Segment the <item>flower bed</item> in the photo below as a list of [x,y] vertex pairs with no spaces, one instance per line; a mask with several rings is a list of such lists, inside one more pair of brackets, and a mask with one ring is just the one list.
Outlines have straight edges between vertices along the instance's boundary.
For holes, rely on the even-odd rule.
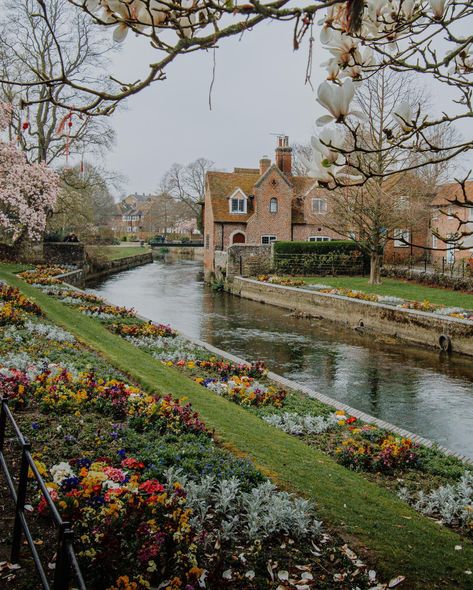
[[326,294],[337,295],[359,300],[375,302],[390,305],[404,309],[412,309],[440,315],[473,321],[473,310],[467,310],[460,308],[449,308],[442,305],[434,304],[427,300],[421,301],[415,301],[405,300],[401,298],[366,293],[362,291],[343,288],[336,288],[323,284],[307,284],[303,280],[267,275],[261,275],[256,277],[258,281],[287,286],[302,287]]
[[[274,426],[301,438],[307,443],[325,452],[349,469],[364,471],[367,477],[396,492],[405,487],[408,494],[429,493],[446,485],[455,485],[465,473],[466,467],[461,461],[445,456],[439,451],[416,446],[412,441],[396,436],[389,432],[363,423],[355,418],[299,394],[295,391],[284,392],[268,379],[265,367],[260,363],[253,365],[235,365],[208,353],[179,335],[162,336],[162,326],[156,326],[156,335],[149,334],[149,324],[136,321],[131,324],[125,321],[106,326],[166,364],[174,366],[214,392],[246,407]],[[141,331],[148,331],[147,335],[137,336]],[[463,521],[457,520],[455,526]]]
[[26,270],[18,275],[29,284],[46,285],[57,285],[62,284],[62,281],[56,277],[67,272],[69,269],[63,267],[55,266],[38,265],[34,270]]
[[[27,311],[17,310],[26,316],[29,328],[11,323],[0,327],[0,388],[8,398],[21,428],[32,444],[35,461],[61,514],[74,524],[76,553],[88,587],[97,589],[168,588],[172,590],[290,588],[302,587],[333,588],[334,580],[344,581],[349,587],[370,588],[376,577],[342,542],[324,533],[313,506],[307,501],[277,490],[252,464],[219,447],[189,404],[169,395],[161,396],[143,391],[63,330],[61,339],[51,337],[58,328]],[[45,560],[52,561],[55,548],[46,502],[31,480],[27,501],[34,509],[35,539],[46,538],[38,547]],[[233,374],[236,366],[215,361],[208,361],[208,369],[220,375]],[[253,380],[264,372],[261,366],[240,369],[249,373],[241,379]],[[11,442],[7,435],[7,455]],[[32,577],[28,587],[36,586]]]

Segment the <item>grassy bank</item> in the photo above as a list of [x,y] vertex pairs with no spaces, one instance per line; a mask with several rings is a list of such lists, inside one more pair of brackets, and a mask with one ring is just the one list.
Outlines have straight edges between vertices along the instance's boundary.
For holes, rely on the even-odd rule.
[[[215,428],[222,440],[232,449],[248,455],[267,473],[287,488],[296,490],[316,502],[319,513],[327,523],[336,527],[358,550],[365,549],[377,563],[377,568],[385,578],[401,574],[408,577],[402,588],[468,588],[471,578],[463,572],[470,570],[473,559],[473,546],[467,541],[462,542],[458,535],[419,515],[388,492],[365,480],[362,475],[347,470],[319,451],[261,421],[258,417],[203,388],[175,370],[150,360],[150,356],[111,333],[96,320],[86,316],[52,299],[3,269],[0,273],[0,278],[18,287],[41,306],[52,321],[66,328],[82,341],[101,353],[117,367],[147,389],[187,396],[209,426]],[[455,550],[456,545],[463,545],[462,551]]]
[[142,246],[106,246],[100,247],[99,253],[106,257],[107,259],[112,260],[117,260],[119,259],[146,253],[152,251],[148,245]]
[[468,309],[473,309],[473,294],[469,294],[441,288],[430,287],[410,282],[387,278],[383,279],[380,285],[369,285],[367,277],[347,277],[343,276],[337,277],[315,276],[317,277],[296,277],[301,279],[308,284],[323,284],[334,288],[338,288],[358,290],[367,293],[386,296],[392,296],[415,301],[422,301],[427,300],[432,303],[443,305],[450,307],[460,307]]

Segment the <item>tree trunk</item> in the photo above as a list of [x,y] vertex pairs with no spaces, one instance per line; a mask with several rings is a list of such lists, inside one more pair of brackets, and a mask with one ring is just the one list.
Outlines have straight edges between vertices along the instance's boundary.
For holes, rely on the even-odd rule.
[[370,258],[370,273],[369,284],[381,284],[381,265],[382,255],[372,252]]

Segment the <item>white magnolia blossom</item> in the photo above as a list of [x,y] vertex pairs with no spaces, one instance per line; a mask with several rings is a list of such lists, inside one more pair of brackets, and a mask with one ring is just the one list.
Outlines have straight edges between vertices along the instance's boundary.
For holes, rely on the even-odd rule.
[[445,11],[446,1],[447,0],[429,0],[429,3],[435,19],[440,20],[443,16]]
[[351,78],[347,78],[342,84],[336,84],[327,82],[323,82],[319,87],[317,101],[323,107],[330,112],[330,115],[325,115],[316,120],[317,126],[323,126],[334,121],[339,123],[343,121],[346,116],[351,115],[363,118],[363,114],[357,111],[350,111],[350,104],[354,96],[355,91],[355,87]]
[[197,15],[194,9],[198,4],[192,0],[182,0],[175,3],[180,4],[182,11],[173,12],[168,5],[157,0],[85,0],[85,7],[92,13],[96,13],[101,22],[108,24],[118,24],[113,33],[114,42],[120,43],[124,41],[131,27],[138,32],[144,31],[148,27],[162,27],[167,20],[172,23],[179,35],[189,38],[192,34],[192,28],[197,21]]
[[411,131],[415,126],[414,119],[415,119],[412,107],[410,104],[404,101],[400,103],[393,115],[393,117],[401,128],[403,132],[407,133]]
[[324,165],[340,164],[343,160],[343,156],[338,150],[342,148],[344,143],[344,134],[336,128],[324,128],[320,133],[318,137],[315,136],[311,137],[311,142],[312,148],[321,154]]

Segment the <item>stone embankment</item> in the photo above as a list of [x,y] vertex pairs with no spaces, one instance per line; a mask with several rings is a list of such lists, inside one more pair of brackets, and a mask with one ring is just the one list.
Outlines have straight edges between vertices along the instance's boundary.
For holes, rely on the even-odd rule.
[[252,300],[284,308],[309,317],[330,320],[363,332],[384,335],[404,341],[433,348],[439,348],[473,356],[473,322],[451,317],[444,317],[421,311],[397,308],[389,305],[350,298],[344,296],[315,292],[311,290],[265,283],[253,279],[234,277],[227,285],[227,290],[233,294]]
[[113,274],[134,268],[146,264],[153,262],[153,256],[151,252],[144,253],[109,261],[100,264],[100,268],[93,267],[86,263],[83,268],[69,272],[59,276],[59,277],[69,284],[79,288],[84,288],[87,282],[97,280]]

